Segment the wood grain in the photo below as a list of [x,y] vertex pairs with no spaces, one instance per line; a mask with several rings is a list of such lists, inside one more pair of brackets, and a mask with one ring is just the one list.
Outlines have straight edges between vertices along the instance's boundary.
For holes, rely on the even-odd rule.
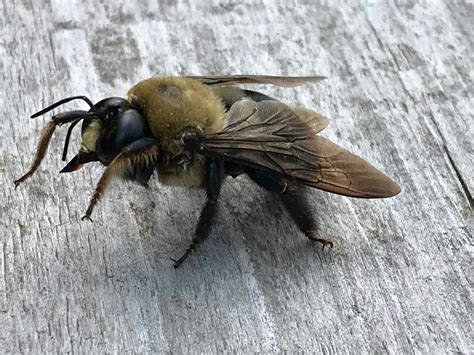
[[[81,2],[11,0],[0,3],[1,23],[0,63],[4,89],[0,93],[1,172],[0,353],[61,352],[90,353],[115,352],[252,352],[297,351],[327,353],[351,352],[434,353],[473,351],[472,191],[474,187],[473,160],[473,6],[460,1],[344,2],[334,6],[325,1],[190,1],[134,2],[118,0],[108,4],[92,0]],[[12,181],[28,169],[40,129],[48,118],[30,120],[28,115],[67,95],[86,94],[94,100],[123,94],[136,82],[155,74],[191,75],[244,74],[323,75],[329,78],[319,84],[292,89],[262,88],[269,95],[319,111],[332,121],[322,134],[371,162],[402,185],[402,193],[394,199],[371,201],[351,199],[314,190],[308,191],[318,219],[320,235],[336,242],[333,250],[323,251],[306,240],[274,197],[263,192],[246,179],[229,179],[223,189],[219,223],[203,246],[177,271],[168,257],[179,255],[188,244],[204,198],[203,192],[162,187],[155,181],[149,191],[131,184],[116,184],[94,213],[94,224],[79,221],[102,170],[98,165],[73,174],[58,175],[64,129],[56,134],[48,156],[36,176],[15,191]],[[77,149],[79,136],[75,136],[70,148]]]

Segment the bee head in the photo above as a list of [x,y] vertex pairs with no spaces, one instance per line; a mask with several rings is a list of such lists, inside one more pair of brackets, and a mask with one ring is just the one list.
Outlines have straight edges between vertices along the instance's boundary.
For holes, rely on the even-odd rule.
[[80,149],[78,153],[60,172],[71,172],[79,169],[86,163],[94,161],[99,161],[107,165],[119,154],[124,147],[138,139],[149,136],[149,130],[145,118],[139,109],[128,101],[119,97],[112,97],[104,99],[94,104],[86,97],[79,96],[64,99],[46,108],[31,117],[36,117],[45,113],[53,109],[58,106],[75,99],[81,99],[87,102],[90,107],[89,111],[69,111],[57,114],[53,117],[53,121],[59,122],[59,125],[66,123],[71,123],[67,133],[63,151],[63,160],[65,162],[70,138],[73,128],[82,120],[81,141]]
[[111,162],[120,152],[125,146],[136,140],[144,137],[148,134],[148,130],[145,118],[137,107],[132,106],[127,100],[116,97],[111,97],[98,102],[95,106],[96,111],[89,111],[82,125],[82,139],[80,151],[86,153],[95,152],[98,158],[102,163],[107,164]]

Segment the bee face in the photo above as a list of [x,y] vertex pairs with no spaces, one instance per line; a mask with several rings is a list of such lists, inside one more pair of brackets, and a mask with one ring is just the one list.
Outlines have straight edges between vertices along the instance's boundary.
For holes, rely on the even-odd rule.
[[145,118],[139,109],[131,104],[125,99],[117,97],[111,97],[99,101],[85,116],[83,120],[81,133],[82,139],[79,152],[66,166],[61,172],[69,172],[77,170],[85,163],[92,161],[100,161],[106,166],[116,157],[125,146],[139,139],[147,136],[149,131]]
[[136,140],[146,136],[148,132],[146,121],[139,109],[131,105],[127,100],[121,98],[111,97],[103,100],[96,104],[96,112],[90,119],[84,121],[82,129],[82,141],[81,148],[89,152],[95,151],[99,160],[105,164],[107,164],[115,158],[124,147]]

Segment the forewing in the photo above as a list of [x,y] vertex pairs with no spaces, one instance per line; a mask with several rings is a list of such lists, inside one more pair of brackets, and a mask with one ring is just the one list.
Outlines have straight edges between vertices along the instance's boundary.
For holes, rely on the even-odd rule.
[[319,131],[318,118],[311,115],[300,115],[284,104],[277,101],[266,101],[256,102],[244,100],[234,104],[228,113],[228,125],[222,132],[206,135],[203,143],[206,153],[237,164],[275,173],[313,187],[348,196],[370,198],[395,196],[400,190],[396,183],[365,161],[326,139],[315,135]]
[[212,86],[223,85],[250,84],[269,84],[284,87],[296,87],[307,83],[320,81],[327,78],[323,76],[281,76],[259,75],[229,75],[225,76],[187,76],[204,84]]

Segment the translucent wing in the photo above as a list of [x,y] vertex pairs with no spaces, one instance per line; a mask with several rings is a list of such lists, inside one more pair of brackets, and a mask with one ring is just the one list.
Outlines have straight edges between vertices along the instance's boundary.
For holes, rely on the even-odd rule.
[[[243,105],[235,106],[235,103],[242,101],[251,101],[255,103],[263,101],[267,102],[271,101],[280,102],[264,94],[253,91],[241,89],[237,87],[219,87],[214,89],[215,93],[222,101],[228,110],[235,107],[232,112],[228,111],[227,118],[228,124],[232,124],[234,120],[238,120],[242,117],[238,115],[245,115],[245,109],[253,110],[254,106],[249,103]],[[300,122],[304,122],[310,125],[315,134],[327,127],[328,123],[328,119],[316,112],[306,108],[290,106],[288,104],[286,108],[290,108],[298,117]],[[251,119],[256,120],[257,116]],[[258,117],[262,118],[260,114]]]
[[323,76],[281,76],[259,75],[229,75],[227,76],[186,76],[189,78],[200,81],[201,83],[212,86],[225,85],[248,84],[269,84],[284,87],[295,87],[311,82],[318,82],[327,78]]
[[400,192],[399,186],[393,181],[367,162],[339,146],[316,134],[321,129],[320,118],[309,110],[292,108],[278,101],[266,101],[256,102],[248,100],[243,100],[234,104],[228,112],[228,125],[222,132],[205,135],[202,144],[206,154],[241,165],[277,174],[297,181],[305,185],[348,196],[370,198],[394,196]]

